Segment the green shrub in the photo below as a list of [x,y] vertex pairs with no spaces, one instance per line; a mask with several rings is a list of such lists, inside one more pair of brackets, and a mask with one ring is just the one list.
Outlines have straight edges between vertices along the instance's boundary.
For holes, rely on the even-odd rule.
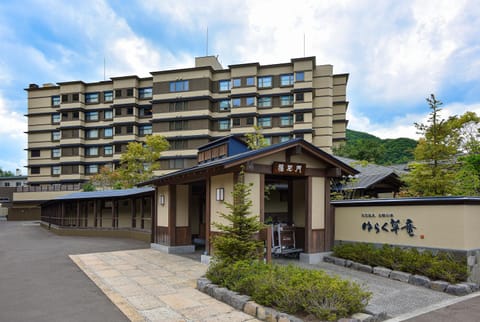
[[333,250],[334,256],[374,266],[381,266],[396,270],[398,270],[413,274],[417,274],[426,276],[433,280],[444,280],[453,283],[461,282],[466,280],[468,276],[468,272],[465,257],[458,259],[447,253],[441,252],[434,254],[428,250],[420,252],[414,248],[403,249],[399,247],[395,247],[385,244],[381,247],[377,248],[371,244],[361,243],[347,243],[336,245]]
[[230,265],[223,262],[213,262],[207,272],[207,277],[213,282],[234,291],[251,296],[252,300],[262,305],[270,306],[287,313],[292,314],[301,312],[314,315],[321,320],[334,320],[354,314],[363,310],[372,294],[362,290],[358,284],[327,275],[324,271],[310,270],[291,265],[287,266],[265,264],[259,261],[238,261]]

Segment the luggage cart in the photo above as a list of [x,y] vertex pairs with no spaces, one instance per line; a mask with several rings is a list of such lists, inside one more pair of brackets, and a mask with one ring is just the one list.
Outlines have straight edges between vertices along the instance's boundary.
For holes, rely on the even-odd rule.
[[299,248],[296,248],[295,230],[295,226],[290,226],[286,224],[273,224],[272,227],[272,255],[277,257],[281,256],[298,258],[303,249]]

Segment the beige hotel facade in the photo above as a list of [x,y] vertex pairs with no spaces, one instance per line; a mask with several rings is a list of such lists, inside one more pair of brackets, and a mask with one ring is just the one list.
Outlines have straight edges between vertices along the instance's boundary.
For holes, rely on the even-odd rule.
[[85,182],[103,166],[116,167],[129,141],[142,141],[148,134],[159,134],[168,138],[171,149],[162,153],[160,175],[197,164],[197,147],[230,134],[242,135],[253,131],[253,125],[260,126],[265,137],[273,144],[300,137],[329,153],[333,146],[345,140],[347,100],[346,93],[348,74],[333,74],[333,65],[316,65],[315,57],[295,58],[286,63],[263,65],[256,63],[236,64],[223,69],[215,56],[195,58],[195,67],[151,72],[151,77],[141,78],[134,76],[113,77],[109,80],[91,83],[80,81],[61,82],[56,84],[30,85],[26,90],[28,94],[28,185],[40,187],[54,185],[58,187]]

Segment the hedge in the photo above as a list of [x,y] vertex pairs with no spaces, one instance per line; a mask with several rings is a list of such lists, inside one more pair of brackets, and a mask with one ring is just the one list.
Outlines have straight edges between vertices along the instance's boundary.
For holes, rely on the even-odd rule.
[[452,283],[465,282],[468,276],[468,271],[465,257],[461,258],[456,258],[451,254],[444,252],[439,252],[435,254],[428,250],[419,252],[416,248],[405,248],[395,247],[385,244],[381,247],[375,247],[374,245],[365,243],[344,243],[334,246],[333,251],[334,256],[373,266],[380,266],[399,271],[426,276],[432,280],[443,280]]
[[364,310],[371,296],[370,292],[364,291],[357,283],[330,276],[323,271],[306,269],[291,265],[286,266],[273,264],[267,264],[257,261],[239,261],[230,265],[220,262],[215,262],[211,264],[207,272],[207,277],[214,283],[240,293],[248,295],[257,303],[265,306],[269,306],[289,314],[311,314],[322,320],[336,320]]

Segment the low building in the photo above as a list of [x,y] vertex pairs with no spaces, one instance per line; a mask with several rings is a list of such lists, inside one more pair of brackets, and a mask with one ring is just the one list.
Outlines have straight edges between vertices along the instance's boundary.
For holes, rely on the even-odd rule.
[[[219,214],[228,212],[225,202],[232,203],[234,184],[243,178],[245,183],[251,183],[252,214],[258,217],[259,221],[264,222],[269,218],[279,222],[283,222],[294,228],[297,244],[304,252],[300,255],[301,260],[312,262],[317,261],[320,254],[332,248],[334,238],[333,234],[334,224],[330,207],[330,178],[345,175],[355,175],[357,171],[314,145],[302,139],[295,139],[256,150],[248,150],[244,142],[234,137],[229,136],[200,147],[197,156],[198,164],[192,167],[155,178],[141,185],[155,185],[156,203],[156,215],[153,220],[154,232],[152,247],[169,252],[191,252],[195,249],[194,240],[203,240],[206,254],[210,254],[214,251],[210,242],[211,237],[221,233],[214,223],[226,223]],[[265,198],[265,187],[270,185],[281,189],[274,189],[269,198]]]

